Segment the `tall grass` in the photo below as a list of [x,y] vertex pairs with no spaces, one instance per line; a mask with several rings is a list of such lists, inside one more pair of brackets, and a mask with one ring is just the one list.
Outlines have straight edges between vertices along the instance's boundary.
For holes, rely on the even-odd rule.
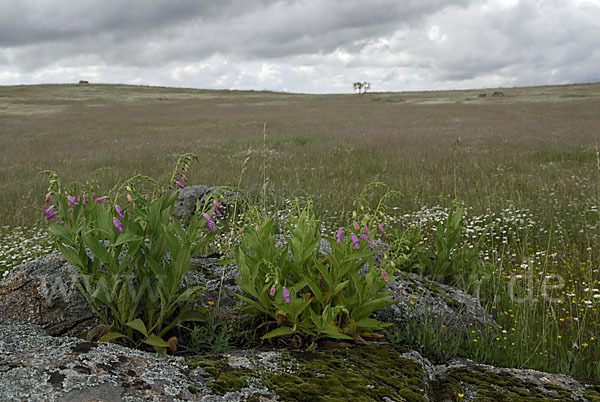
[[[455,198],[463,203],[468,211],[463,247],[477,244],[486,274],[468,287],[503,327],[498,331],[437,335],[435,318],[425,323],[413,323],[392,337],[442,357],[453,354],[466,355],[497,364],[562,372],[600,379],[598,332],[599,273],[598,269],[600,178],[596,148],[600,123],[600,85],[504,89],[505,98],[481,100],[468,91],[401,94],[402,102],[372,102],[373,97],[301,95],[247,92],[221,92],[116,86],[64,86],[0,87],[0,208],[0,266],[5,269],[47,251],[46,247],[21,258],[25,251],[15,245],[22,242],[16,231],[35,233],[42,222],[43,197],[47,187],[46,179],[37,173],[46,168],[57,172],[65,181],[82,180],[97,167],[112,167],[100,180],[107,188],[137,173],[157,178],[166,173],[180,154],[190,152],[200,155],[205,166],[189,175],[198,184],[238,186],[264,203],[266,209],[286,209],[294,195],[310,195],[321,217],[331,229],[348,219],[355,199],[365,185],[378,180],[403,193],[389,205],[389,223],[399,230],[415,224],[432,231]],[[381,101],[392,95],[376,94]]]

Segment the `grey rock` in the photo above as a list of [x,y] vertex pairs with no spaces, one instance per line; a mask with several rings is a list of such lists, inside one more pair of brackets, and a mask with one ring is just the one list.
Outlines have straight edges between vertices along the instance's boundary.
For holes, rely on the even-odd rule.
[[429,401],[456,400],[457,392],[463,394],[465,400],[486,400],[486,394],[505,395],[508,400],[520,400],[526,394],[531,401],[544,399],[589,401],[594,399],[598,388],[595,384],[568,376],[523,369],[500,368],[474,362],[467,359],[454,359],[436,366],[417,352],[382,344],[344,349],[319,349],[310,353],[294,350],[237,350],[224,355],[183,357],[162,356],[113,344],[98,344],[71,337],[50,337],[38,326],[30,324],[0,324],[0,400],[5,401],[176,401],[193,400],[218,402],[252,400],[264,401],[317,399],[328,396],[336,400],[351,395],[358,400],[420,400]]
[[178,194],[178,198],[175,204],[174,211],[174,216],[184,221],[188,220],[196,211],[197,202],[200,202],[200,208],[203,208],[211,198],[216,194],[222,195],[223,199],[219,201],[222,206],[222,213],[226,213],[227,206],[239,199],[243,197],[240,193],[228,190],[218,186],[195,185],[193,186],[189,186],[179,190]]
[[490,327],[498,329],[498,325],[495,321],[481,306],[476,298],[454,287],[441,284],[415,274],[403,272],[399,272],[397,280],[389,281],[385,290],[390,292],[390,298],[396,300],[397,303],[374,312],[374,318],[386,322],[390,322],[400,325],[404,322],[425,319],[433,320],[438,318],[444,326],[458,330],[462,330],[474,326],[480,329]]
[[27,322],[39,325],[51,335],[76,335],[98,324],[96,317],[71,279],[69,275],[79,276],[74,266],[69,265],[60,253],[55,252],[14,268],[0,283],[0,322]]

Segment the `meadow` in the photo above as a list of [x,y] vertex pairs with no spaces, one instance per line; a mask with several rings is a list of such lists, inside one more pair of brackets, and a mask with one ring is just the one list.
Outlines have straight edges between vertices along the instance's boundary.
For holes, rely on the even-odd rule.
[[[502,328],[460,335],[445,332],[434,320],[411,324],[388,335],[390,340],[415,347],[440,360],[457,354],[499,365],[534,368],[600,380],[599,305],[600,300],[599,245],[600,162],[597,149],[600,138],[600,84],[430,92],[315,95],[244,91],[220,91],[111,85],[48,85],[0,87],[0,271],[53,249],[44,233],[43,199],[49,183],[40,170],[53,169],[64,181],[83,180],[98,167],[112,168],[100,177],[107,188],[137,173],[159,178],[168,174],[179,155],[190,152],[200,156],[203,164],[189,172],[193,184],[237,186],[273,210],[287,209],[294,197],[311,197],[319,216],[331,230],[350,217],[355,199],[368,183],[382,182],[402,195],[389,200],[385,213],[392,242],[409,227],[420,227],[425,234],[419,244],[433,249],[437,225],[445,219],[454,199],[467,207],[465,226],[456,250],[476,250],[477,260],[464,260],[459,269],[475,274],[460,285],[479,297],[485,309],[497,319]],[[490,96],[500,90],[505,96]]]

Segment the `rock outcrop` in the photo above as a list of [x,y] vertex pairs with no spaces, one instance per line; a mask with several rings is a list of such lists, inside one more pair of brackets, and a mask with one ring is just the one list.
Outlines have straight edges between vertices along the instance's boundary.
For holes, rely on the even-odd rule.
[[295,401],[299,400],[364,401],[553,400],[596,401],[600,396],[600,386],[566,376],[527,370],[498,368],[462,359],[454,359],[443,365],[433,365],[417,352],[386,344],[339,349],[318,350],[310,353],[292,350],[240,350],[226,355],[181,357],[163,357],[113,344],[91,343],[77,338],[47,336],[39,326],[29,324],[0,324],[0,401],[38,400],[43,401],[183,401],[187,400],[210,401]]
[[[178,199],[175,205],[174,212],[174,216],[185,221],[196,211],[197,202],[199,201],[201,207],[205,205],[215,193],[219,194],[223,196],[223,200],[219,202],[225,207],[230,203],[243,196],[241,194],[218,186],[211,187],[204,185],[195,185],[182,188],[178,193]],[[226,208],[224,208],[222,212],[226,212]]]
[[[39,325],[50,335],[56,336],[65,335],[75,336],[97,324],[96,318],[68,275],[78,275],[76,270],[57,252],[56,252],[15,268],[0,282],[0,322],[26,322]],[[414,274],[400,273],[400,278],[389,282],[386,290],[390,291],[392,298],[398,301],[396,304],[377,311],[374,318],[399,325],[405,320],[431,316],[443,317],[444,324],[459,329],[474,325],[480,328],[489,326],[498,327],[495,322],[480,305],[475,298],[455,288],[437,283]],[[201,284],[206,287],[203,300],[217,303],[222,306],[234,306],[238,300],[233,294],[242,291],[234,281],[240,276],[235,264],[219,265],[219,258],[193,257],[189,271],[182,285],[188,286]],[[322,251],[326,252],[326,245],[321,244]]]

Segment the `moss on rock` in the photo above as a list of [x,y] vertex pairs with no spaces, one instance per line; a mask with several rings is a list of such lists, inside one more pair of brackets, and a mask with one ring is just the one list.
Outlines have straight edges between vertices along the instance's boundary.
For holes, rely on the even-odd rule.
[[452,368],[447,371],[447,378],[436,383],[433,387],[434,399],[456,401],[463,400],[459,395],[471,395],[475,401],[498,401],[502,400],[513,401],[557,401],[572,400],[572,395],[568,390],[553,386],[545,387],[540,387],[535,384],[521,380],[506,372],[495,372],[479,366],[471,366],[469,367]]

